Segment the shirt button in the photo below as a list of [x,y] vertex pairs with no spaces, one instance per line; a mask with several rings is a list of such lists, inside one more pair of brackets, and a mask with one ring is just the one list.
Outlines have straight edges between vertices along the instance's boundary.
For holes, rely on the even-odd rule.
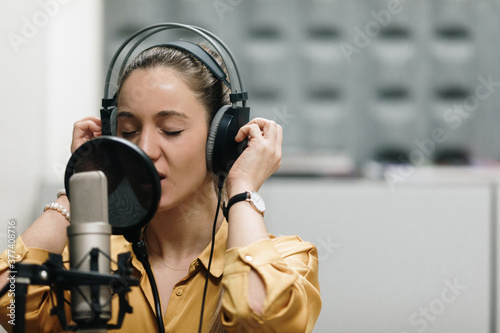
[[176,294],[177,296],[181,296],[183,294],[183,290],[181,289],[177,289]]
[[248,255],[246,255],[245,258],[248,262],[250,262],[254,260],[254,258],[252,256]]

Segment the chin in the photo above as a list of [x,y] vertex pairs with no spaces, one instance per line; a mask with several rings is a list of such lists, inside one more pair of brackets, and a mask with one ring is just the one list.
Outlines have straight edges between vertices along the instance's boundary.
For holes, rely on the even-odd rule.
[[175,207],[176,205],[171,202],[167,199],[165,198],[161,198],[159,203],[158,205],[157,212],[162,212],[167,211]]
[[182,210],[183,205],[182,202],[179,202],[179,198],[173,198],[172,196],[168,197],[161,197],[158,207],[157,212],[163,212],[171,210],[176,208]]

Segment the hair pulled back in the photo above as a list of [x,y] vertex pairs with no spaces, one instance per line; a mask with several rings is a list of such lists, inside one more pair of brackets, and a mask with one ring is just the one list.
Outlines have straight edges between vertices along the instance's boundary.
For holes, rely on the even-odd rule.
[[[129,63],[120,79],[117,96],[119,96],[120,91],[123,84],[126,80],[135,70],[140,69],[146,70],[158,68],[165,68],[172,69],[178,76],[192,91],[199,102],[206,107],[209,125],[218,110],[224,105],[230,104],[229,98],[230,90],[223,82],[219,80],[212,74],[208,68],[192,55],[182,50],[176,49],[171,47],[159,45],[148,49],[142,52],[130,63]],[[225,71],[225,67],[219,54],[206,47],[202,46],[220,65]]]

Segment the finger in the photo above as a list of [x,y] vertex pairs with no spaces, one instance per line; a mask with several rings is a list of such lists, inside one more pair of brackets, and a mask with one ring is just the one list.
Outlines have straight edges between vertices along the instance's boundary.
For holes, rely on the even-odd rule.
[[275,141],[277,139],[278,133],[278,125],[275,121],[267,120],[263,128],[263,135],[266,139]]
[[101,132],[100,120],[98,124],[93,120],[84,120],[79,122],[75,123],[74,130],[74,137],[79,137],[83,136],[92,137],[97,134]]
[[98,132],[101,131],[101,119],[100,119],[96,117],[87,117],[75,123],[75,127],[77,127],[94,132]]
[[102,134],[101,129],[101,120],[96,117],[88,117],[79,121],[74,124],[73,133],[73,138],[71,146],[71,152],[73,153],[80,145],[89,140],[101,135]]
[[258,125],[254,123],[252,124],[249,123],[241,127],[236,136],[235,139],[236,142],[240,142],[244,140],[246,138],[250,136],[254,138],[257,138],[258,136],[262,137],[262,134],[260,129]]
[[250,124],[249,127],[249,132],[248,134],[250,138],[259,139],[259,138],[263,138],[264,134],[261,128],[258,124]]
[[[251,136],[250,131],[248,126],[256,126],[259,128],[261,136],[265,136],[266,132],[268,132],[270,128],[270,127],[274,126],[275,122],[262,118],[254,118],[241,128],[237,135],[235,138],[236,142],[240,142],[244,139],[250,134]],[[253,136],[255,137],[257,136],[257,132],[254,132]],[[271,136],[275,135],[275,131],[271,135]]]
[[264,118],[258,118],[260,117],[252,119],[248,123],[248,125],[253,124],[257,124],[262,130],[269,122],[269,120]]
[[262,134],[263,136],[268,129],[271,124],[270,125],[270,120],[263,118],[254,118],[247,124],[254,124],[258,125],[262,132]]
[[78,123],[86,121],[92,121],[100,125],[101,123],[101,119],[97,117],[93,116],[90,116],[83,118],[77,121],[76,123]]

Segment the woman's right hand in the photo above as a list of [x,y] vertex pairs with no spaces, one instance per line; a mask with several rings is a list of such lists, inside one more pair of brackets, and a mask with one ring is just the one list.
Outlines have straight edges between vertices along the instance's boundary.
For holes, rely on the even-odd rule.
[[74,153],[77,148],[82,144],[94,138],[98,137],[102,135],[101,128],[101,119],[93,116],[90,116],[78,121],[74,124],[73,133],[73,137],[71,147],[71,153]]

